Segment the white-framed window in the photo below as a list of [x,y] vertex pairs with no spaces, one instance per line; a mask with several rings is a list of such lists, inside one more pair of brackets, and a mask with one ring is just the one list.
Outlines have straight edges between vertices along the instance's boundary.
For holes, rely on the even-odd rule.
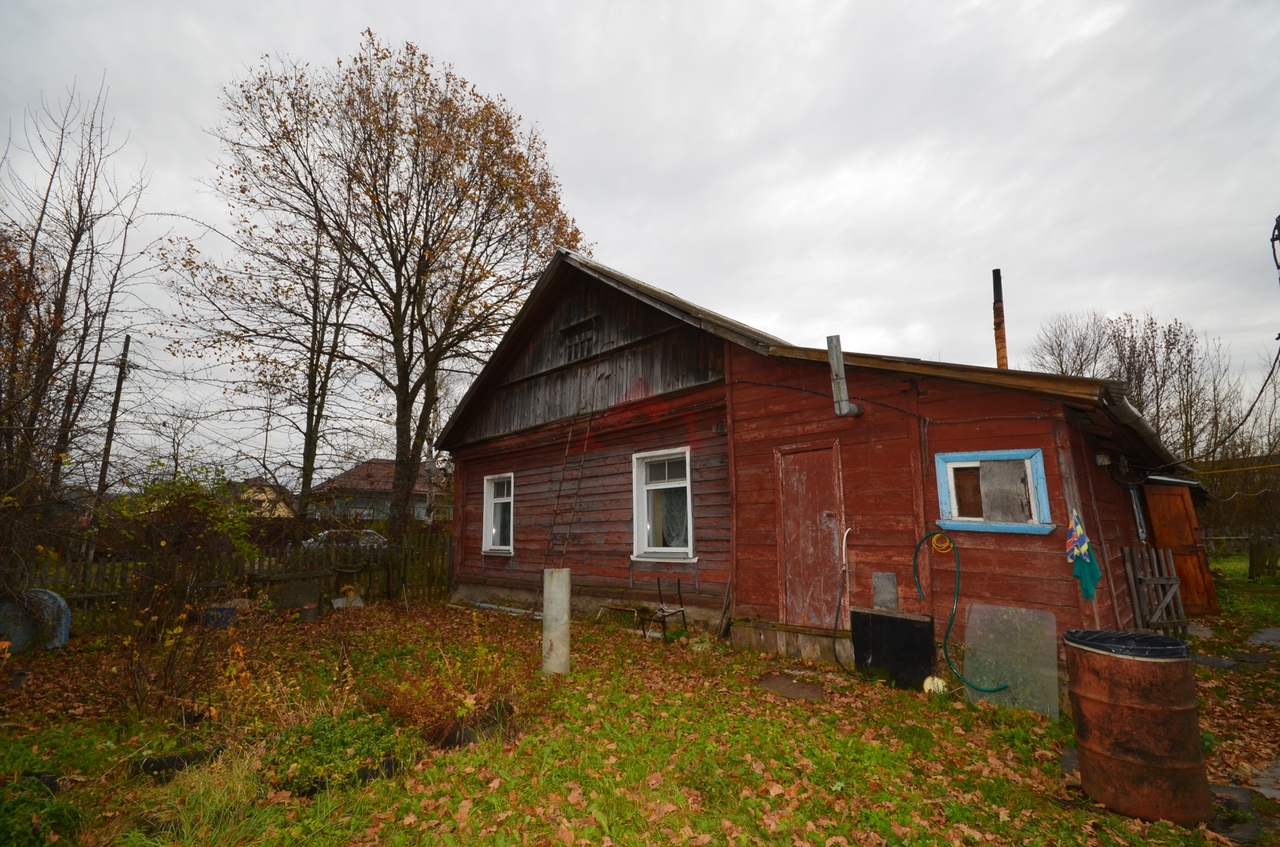
[[635,454],[633,458],[634,492],[634,554],[639,557],[650,556],[680,558],[693,558],[692,498],[689,447]]
[[484,552],[511,553],[513,548],[513,506],[514,474],[504,474],[484,477],[484,516],[482,549]]
[[1046,534],[1056,528],[1051,522],[1042,451],[1038,449],[1022,449],[957,453],[940,453],[935,456],[940,512],[938,527],[948,530]]

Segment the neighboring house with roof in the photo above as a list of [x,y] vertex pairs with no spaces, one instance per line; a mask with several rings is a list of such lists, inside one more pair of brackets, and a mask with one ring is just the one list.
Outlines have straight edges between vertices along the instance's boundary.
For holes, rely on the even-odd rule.
[[[389,517],[394,469],[394,459],[369,459],[315,486],[311,491],[310,510],[313,515],[342,520],[382,520]],[[432,463],[423,462],[411,495],[411,516],[416,520],[422,521],[441,516],[431,509],[441,489],[440,474]],[[452,504],[445,503],[443,511],[448,512]]]
[[296,501],[293,495],[286,487],[262,477],[253,477],[240,482],[229,482],[229,488],[239,499],[249,504],[254,517],[267,518],[292,518],[296,516]]
[[[833,625],[848,626],[850,608],[884,607],[932,616],[940,638],[950,610],[955,576],[952,555],[922,555],[920,601],[912,574],[912,552],[924,534],[942,527],[954,537],[962,555],[961,607],[952,639],[963,639],[966,604],[977,601],[1051,611],[1059,628],[1128,628],[1135,618],[1121,548],[1198,535],[1194,510],[1161,509],[1158,521],[1146,505],[1158,491],[1162,503],[1186,495],[1186,487],[1151,478],[1183,470],[1115,382],[857,353],[842,354],[849,394],[860,416],[836,416],[828,351],[799,347],[707,310],[563,249],[556,253],[498,347],[437,439],[453,457],[455,510],[452,577],[456,596],[536,599],[544,567],[571,567],[575,601],[616,602],[620,596],[652,598],[659,577],[668,591],[679,578],[686,605],[714,621],[726,603],[736,624],[830,638]],[[1063,550],[1073,513],[1080,515],[1103,571],[1095,605],[1084,601]],[[1203,546],[1187,550],[1187,568],[1203,568]]]

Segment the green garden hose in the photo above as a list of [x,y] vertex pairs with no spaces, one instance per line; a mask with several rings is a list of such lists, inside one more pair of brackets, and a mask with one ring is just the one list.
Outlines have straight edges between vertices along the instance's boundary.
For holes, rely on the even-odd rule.
[[945,531],[934,531],[923,536],[917,544],[913,556],[913,575],[919,596],[922,601],[926,599],[918,576],[918,555],[921,548],[930,539],[940,536],[946,539],[954,555],[956,571],[953,604],[943,640],[943,651],[946,662],[953,673],[967,686],[982,693],[995,693],[1009,688],[1007,684],[989,688],[978,685],[965,678],[953,663],[949,655],[948,642],[957,612],[960,587],[960,559],[957,545]]

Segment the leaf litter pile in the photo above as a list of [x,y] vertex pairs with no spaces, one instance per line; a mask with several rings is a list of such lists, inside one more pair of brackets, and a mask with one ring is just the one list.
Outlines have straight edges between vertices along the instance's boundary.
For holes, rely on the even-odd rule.
[[[0,761],[7,780],[3,814],[21,816],[21,830],[0,843],[169,844],[638,844],[1193,844],[1221,840],[1210,833],[1118,817],[1090,803],[1059,767],[1071,724],[1026,712],[888,688],[819,666],[733,651],[705,635],[663,644],[606,622],[574,621],[571,675],[552,679],[539,674],[541,624],[528,618],[446,607],[385,604],[331,614],[318,625],[250,614],[234,632],[219,679],[195,715],[181,721],[132,719],[111,708],[104,688],[115,653],[105,640],[77,639],[65,651],[18,656],[30,679],[0,704]],[[1209,760],[1215,774],[1249,763],[1249,714],[1226,711],[1211,693],[1208,717],[1220,742]],[[780,671],[823,687],[822,702],[786,700],[757,684],[764,674]],[[190,764],[161,773],[145,764],[185,757]],[[33,787],[42,773],[60,792]]]

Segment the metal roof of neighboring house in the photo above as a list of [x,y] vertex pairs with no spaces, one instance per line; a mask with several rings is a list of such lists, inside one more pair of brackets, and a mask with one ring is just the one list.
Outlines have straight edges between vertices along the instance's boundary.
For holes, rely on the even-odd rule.
[[[370,493],[387,494],[391,493],[395,462],[391,459],[369,459],[315,486],[312,490],[312,495],[328,494]],[[431,481],[435,474],[434,466],[425,462],[421,465],[418,478],[413,489],[414,494],[430,495],[432,492]]]
[[[731,342],[772,357],[827,363],[827,349],[796,347],[779,338],[726,317],[619,272],[572,251],[560,247],[554,255],[488,363],[473,382],[436,440],[442,446],[477,396],[487,388],[488,379],[512,353],[525,325],[541,306],[543,300],[552,296],[556,279],[565,268],[573,268],[685,322]],[[847,366],[960,381],[1030,393],[1096,409],[1128,431],[1165,469],[1187,470],[1159,439],[1152,427],[1128,401],[1126,385],[1116,381],[923,360],[915,358],[847,352],[843,355]]]

